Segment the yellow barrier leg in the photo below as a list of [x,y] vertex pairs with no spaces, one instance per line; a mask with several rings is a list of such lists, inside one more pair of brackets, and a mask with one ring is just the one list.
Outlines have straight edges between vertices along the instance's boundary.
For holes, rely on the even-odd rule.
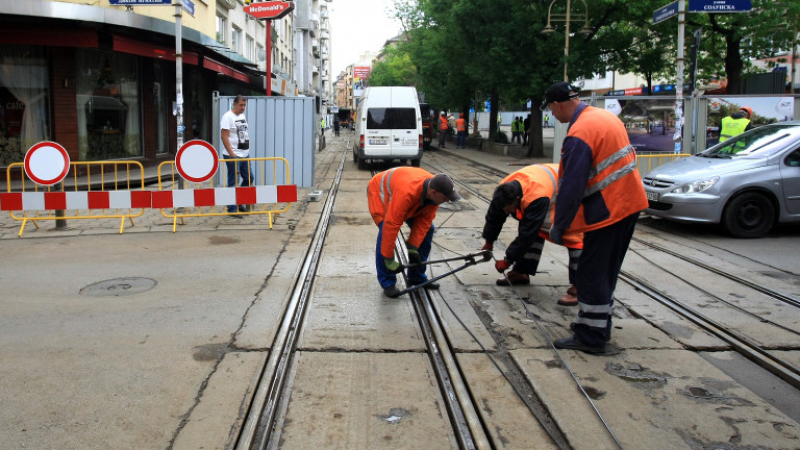
[[18,237],[21,237],[23,233],[25,225],[28,219],[26,218],[24,218],[21,225],[20,230],[18,234]]
[[176,231],[177,222],[178,218],[177,216],[174,216],[173,221],[173,233],[177,232]]
[[273,227],[273,221],[272,212],[270,212],[268,213],[269,221],[269,228],[272,229]]
[[125,217],[122,217],[121,220],[120,230],[119,233],[122,234],[123,234],[123,232],[125,221]]

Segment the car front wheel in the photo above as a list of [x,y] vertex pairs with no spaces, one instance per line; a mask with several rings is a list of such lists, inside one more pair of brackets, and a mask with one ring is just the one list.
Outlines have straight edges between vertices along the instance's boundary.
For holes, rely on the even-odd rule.
[[723,215],[723,224],[730,234],[738,238],[757,238],[766,235],[770,230],[774,224],[775,218],[775,210],[771,201],[765,196],[761,194],[753,192],[738,195],[732,199],[725,209]]

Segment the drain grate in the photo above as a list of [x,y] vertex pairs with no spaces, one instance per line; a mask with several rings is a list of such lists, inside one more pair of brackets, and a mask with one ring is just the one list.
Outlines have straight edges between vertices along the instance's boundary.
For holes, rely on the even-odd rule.
[[117,297],[133,295],[148,291],[154,288],[157,284],[156,280],[148,278],[136,277],[127,277],[101,281],[96,283],[91,284],[81,289],[79,294],[94,297]]

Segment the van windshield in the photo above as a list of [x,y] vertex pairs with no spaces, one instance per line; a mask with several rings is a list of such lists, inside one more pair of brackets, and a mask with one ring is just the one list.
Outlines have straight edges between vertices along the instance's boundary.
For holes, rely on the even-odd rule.
[[416,117],[415,108],[369,108],[367,116],[367,129],[416,129]]

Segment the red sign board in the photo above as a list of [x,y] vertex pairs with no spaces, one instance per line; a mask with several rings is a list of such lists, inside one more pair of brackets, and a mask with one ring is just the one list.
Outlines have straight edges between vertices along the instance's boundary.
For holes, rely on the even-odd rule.
[[256,18],[261,19],[269,19],[269,20],[282,18],[294,9],[294,4],[290,1],[266,1],[264,2],[252,3],[251,5],[244,7],[244,11]]
[[367,66],[368,67],[354,67],[353,71],[354,77],[355,78],[361,79],[365,79],[369,78],[371,71],[371,67]]

